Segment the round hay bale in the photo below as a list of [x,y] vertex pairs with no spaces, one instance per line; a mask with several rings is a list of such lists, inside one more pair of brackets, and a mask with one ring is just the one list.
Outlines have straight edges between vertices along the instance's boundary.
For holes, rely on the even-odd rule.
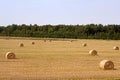
[[85,43],[83,43],[82,46],[85,47],[88,45]]
[[119,47],[118,46],[114,46],[113,49],[115,50],[119,50]]
[[73,40],[70,41],[73,42]]
[[32,42],[32,45],[36,44],[34,43],[36,42]]
[[102,60],[99,65],[100,68],[104,70],[114,70],[114,63],[112,61],[108,60]]
[[43,41],[46,42],[46,40]]
[[19,44],[20,47],[24,47],[24,44],[22,43]]
[[97,51],[95,50],[91,50],[90,49],[89,54],[93,56],[97,55]]
[[49,40],[49,42],[52,42],[52,40]]
[[16,55],[12,52],[7,52],[6,55],[6,59],[15,59],[16,57]]

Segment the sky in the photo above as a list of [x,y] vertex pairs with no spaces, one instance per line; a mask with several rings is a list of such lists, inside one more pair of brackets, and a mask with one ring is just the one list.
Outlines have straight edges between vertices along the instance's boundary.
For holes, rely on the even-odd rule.
[[5,26],[13,24],[33,24],[44,25],[49,24],[53,25],[64,24],[68,25],[85,24],[120,24],[120,0],[0,0],[0,24],[1,26]]

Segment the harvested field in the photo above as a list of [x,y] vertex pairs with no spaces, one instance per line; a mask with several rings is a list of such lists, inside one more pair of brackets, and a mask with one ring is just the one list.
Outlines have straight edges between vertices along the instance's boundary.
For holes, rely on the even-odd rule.
[[[114,50],[112,49],[114,45],[116,45],[120,47],[120,40],[115,41],[113,40],[75,40],[71,43],[70,41],[72,40],[52,40],[52,42],[46,41],[48,42],[45,42],[41,39],[35,40],[34,39],[35,44],[33,47],[30,43],[34,40],[31,39],[0,39],[0,80],[116,80],[120,79],[120,50]],[[99,62],[105,59],[110,60],[114,62],[114,65],[116,70],[101,70],[99,67]],[[15,52],[17,59],[10,60],[6,59],[5,60],[5,56],[6,52]],[[89,56],[88,52],[92,49],[98,50],[99,54],[98,56]],[[21,48],[17,45],[21,42],[25,43],[25,47]],[[87,47],[83,47],[81,44],[85,42],[89,44]]]

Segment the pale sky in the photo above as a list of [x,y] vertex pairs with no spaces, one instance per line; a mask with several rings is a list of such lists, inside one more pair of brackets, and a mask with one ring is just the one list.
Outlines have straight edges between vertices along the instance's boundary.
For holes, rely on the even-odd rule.
[[92,23],[97,24],[120,24],[120,0],[0,0],[0,25],[3,26],[14,24],[33,24],[44,25],[49,24],[53,25],[62,24],[88,24]]

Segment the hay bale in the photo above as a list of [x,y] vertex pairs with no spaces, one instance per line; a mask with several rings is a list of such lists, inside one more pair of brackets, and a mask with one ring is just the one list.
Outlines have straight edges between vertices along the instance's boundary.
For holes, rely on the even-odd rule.
[[91,50],[90,49],[89,54],[93,56],[97,55],[97,51],[95,50]]
[[73,42],[73,40],[70,41]]
[[19,44],[20,47],[24,47],[24,44],[22,43]]
[[102,60],[99,65],[100,68],[104,70],[114,70],[114,63],[112,61],[108,60]]
[[119,47],[118,46],[114,46],[113,49],[115,50],[119,50]]
[[34,43],[36,42],[32,42],[32,45],[36,44]]
[[43,41],[46,42],[46,40]]
[[49,42],[52,42],[52,40],[49,40]]
[[16,55],[12,52],[7,52],[5,57],[7,58],[5,59],[15,59],[16,57]]
[[88,45],[85,43],[83,43],[82,46],[85,47]]

